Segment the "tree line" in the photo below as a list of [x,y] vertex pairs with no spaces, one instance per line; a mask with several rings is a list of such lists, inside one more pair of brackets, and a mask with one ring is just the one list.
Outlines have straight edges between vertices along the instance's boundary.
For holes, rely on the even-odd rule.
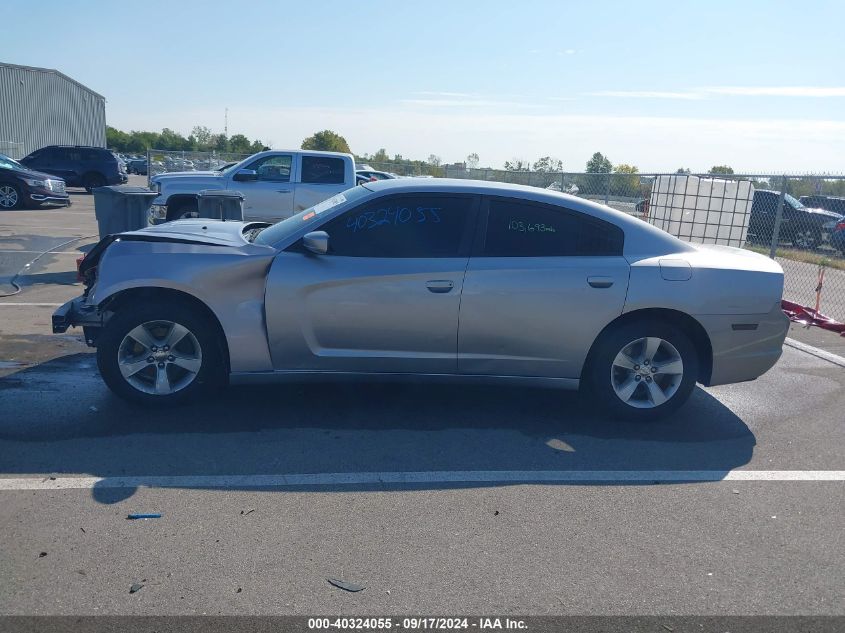
[[[626,163],[615,164],[605,155],[597,151],[588,159],[581,174],[566,175],[563,163],[560,159],[550,156],[541,157],[532,162],[521,158],[514,158],[505,162],[503,171],[480,167],[479,153],[471,152],[461,164],[446,166],[436,153],[423,160],[405,158],[400,154],[389,155],[386,149],[381,148],[374,153],[354,154],[345,137],[329,129],[316,132],[302,141],[301,148],[306,150],[331,151],[353,154],[357,163],[370,163],[375,167],[405,175],[429,175],[437,177],[459,175],[457,171],[483,169],[487,172],[497,172],[495,178],[502,181],[546,187],[558,182],[563,190],[570,190],[575,186],[583,194],[630,196],[647,195],[652,183],[651,178],[640,176],[638,166]],[[260,140],[251,140],[241,133],[228,137],[203,126],[195,126],[187,137],[168,128],[158,132],[134,131],[126,132],[107,126],[107,147],[120,152],[141,153],[149,149],[181,151],[210,151],[249,154],[268,149]],[[794,196],[818,194],[845,195],[845,180],[827,180],[810,176],[802,178],[790,178],[787,183],[787,191]],[[728,165],[714,165],[705,173],[729,179],[734,174],[734,169]],[[780,177],[770,180],[752,180],[756,188],[780,189],[782,183]],[[680,174],[691,174],[691,169],[682,167],[674,172]]]

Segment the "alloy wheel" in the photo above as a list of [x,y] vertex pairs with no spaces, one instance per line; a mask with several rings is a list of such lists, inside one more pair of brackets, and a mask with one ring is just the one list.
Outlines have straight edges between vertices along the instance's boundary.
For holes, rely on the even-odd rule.
[[817,242],[815,232],[809,229],[797,232],[795,235],[794,242],[796,246],[807,249],[811,249],[815,247]]
[[679,352],[670,342],[658,337],[643,337],[630,342],[619,351],[611,365],[611,384],[616,395],[629,406],[644,409],[652,408],[662,405],[674,396],[681,384],[684,373],[683,361]]
[[143,322],[125,335],[118,349],[118,367],[125,380],[136,389],[142,392],[155,395],[168,395],[184,389],[194,381],[202,366],[202,351],[196,336],[182,325],[166,320]]
[[9,209],[13,208],[17,205],[19,198],[18,193],[15,188],[7,185],[3,186],[0,186],[0,207]]

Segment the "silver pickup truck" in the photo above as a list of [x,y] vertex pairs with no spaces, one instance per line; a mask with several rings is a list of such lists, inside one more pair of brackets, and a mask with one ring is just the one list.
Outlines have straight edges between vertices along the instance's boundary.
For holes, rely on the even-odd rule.
[[248,220],[276,221],[293,215],[356,185],[355,163],[352,154],[297,150],[288,151],[272,150],[255,154],[236,164],[220,171],[190,171],[158,174],[150,179],[150,187],[160,195],[153,201],[152,214],[154,223],[197,216],[197,194],[201,191],[211,189],[237,190],[244,195],[244,218]]

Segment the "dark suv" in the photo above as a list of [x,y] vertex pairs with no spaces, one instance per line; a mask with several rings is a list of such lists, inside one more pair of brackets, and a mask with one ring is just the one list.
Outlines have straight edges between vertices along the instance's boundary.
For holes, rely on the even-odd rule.
[[[830,232],[833,226],[843,217],[839,214],[821,209],[806,207],[791,195],[785,194],[779,237],[779,241],[790,241],[799,248],[814,249],[822,242],[823,235]],[[772,238],[780,192],[764,190],[755,190],[749,222],[748,236],[751,241],[769,243]]]
[[70,205],[69,197],[65,190],[65,184],[62,180],[46,174],[33,171],[25,167],[16,161],[0,153],[0,210],[21,208],[27,206],[37,206],[43,204]]
[[19,161],[29,168],[58,176],[66,182],[67,186],[84,187],[88,192],[97,187],[127,183],[127,177],[124,164],[110,151],[104,148],[81,146],[50,146],[37,150]]

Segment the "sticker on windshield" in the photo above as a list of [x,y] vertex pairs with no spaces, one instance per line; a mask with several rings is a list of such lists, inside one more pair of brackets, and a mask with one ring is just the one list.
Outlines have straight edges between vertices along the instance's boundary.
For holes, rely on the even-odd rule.
[[315,214],[320,214],[342,203],[346,202],[346,197],[341,193],[340,193],[314,206],[312,210]]

